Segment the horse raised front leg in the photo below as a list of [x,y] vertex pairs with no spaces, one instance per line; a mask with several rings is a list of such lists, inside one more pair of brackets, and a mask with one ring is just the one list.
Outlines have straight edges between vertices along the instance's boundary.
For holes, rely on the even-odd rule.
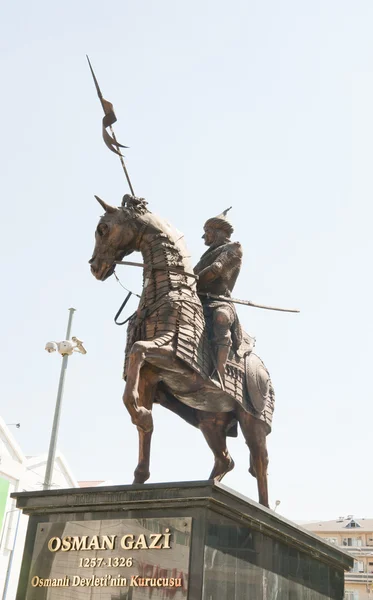
[[220,482],[226,474],[234,468],[234,462],[229,453],[226,443],[226,434],[227,426],[232,417],[230,413],[215,413],[198,411],[199,426],[215,458],[214,466],[209,478]]
[[265,424],[240,408],[237,414],[243,435],[250,451],[250,473],[257,478],[257,482],[259,498],[259,503],[269,508],[267,475],[268,461],[268,454],[266,444],[266,431]]
[[149,348],[153,347],[152,342],[136,342],[133,346],[130,353],[127,374],[126,384],[123,397],[123,401],[131,417],[132,422],[139,428],[145,432],[150,432],[153,428],[153,421],[151,411],[139,404],[139,391],[140,371],[145,362],[146,354]]
[[[134,483],[144,483],[149,479],[150,475],[149,464],[150,466],[150,451],[151,441],[153,430],[145,431],[138,426],[139,444],[139,451],[138,464],[134,473]],[[158,381],[158,376],[152,369],[146,366],[142,366],[140,373],[139,386],[139,405],[151,411]]]

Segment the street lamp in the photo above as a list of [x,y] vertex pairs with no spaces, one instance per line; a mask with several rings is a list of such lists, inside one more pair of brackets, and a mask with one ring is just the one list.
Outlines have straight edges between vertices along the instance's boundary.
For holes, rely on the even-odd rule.
[[51,487],[58,432],[65,377],[68,361],[68,357],[76,351],[86,355],[86,351],[81,341],[75,337],[70,338],[73,315],[76,309],[70,308],[66,335],[66,339],[60,342],[48,342],[44,349],[49,353],[57,351],[63,356],[62,362],[58,389],[53,423],[49,448],[43,489],[47,491]]

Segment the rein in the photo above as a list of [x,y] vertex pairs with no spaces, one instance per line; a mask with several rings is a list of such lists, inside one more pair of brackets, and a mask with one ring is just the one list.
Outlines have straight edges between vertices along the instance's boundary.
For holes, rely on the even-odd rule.
[[[189,277],[197,281],[199,276],[194,273],[188,272],[181,266],[158,266],[150,264],[130,261],[114,261],[114,265],[121,265],[132,266],[142,268],[144,272],[159,271],[174,273]],[[140,296],[124,288],[128,292],[126,297],[117,312],[114,318],[115,324],[121,326],[127,323],[136,312],[123,321],[119,322],[118,320],[128,302],[133,294],[140,298]],[[140,250],[140,245],[148,225],[144,223],[139,233],[140,239],[137,244],[137,249]],[[114,271],[117,281],[124,287],[119,280]]]
[[114,318],[114,320],[115,324],[120,326],[125,324],[130,320],[134,313],[128,317],[128,318],[121,322],[117,322],[119,321],[117,320],[121,314],[123,310],[130,298],[133,294],[130,290],[125,299],[121,305]]
[[[158,267],[146,265],[145,263],[139,263],[127,261],[115,261],[115,264],[120,264],[130,266],[134,266],[141,267],[145,270],[156,270],[172,272],[185,275],[189,277],[193,277],[194,279],[198,280],[198,275],[184,271],[183,267]],[[126,289],[120,281],[115,272],[113,272],[119,284],[128,292],[126,297],[117,312],[114,318],[115,324],[119,326],[125,325],[131,318],[135,313],[132,313],[128,318],[123,321],[119,322],[118,319],[133,294],[139,298],[142,298],[139,295],[129,290]],[[193,301],[189,303],[194,304]]]

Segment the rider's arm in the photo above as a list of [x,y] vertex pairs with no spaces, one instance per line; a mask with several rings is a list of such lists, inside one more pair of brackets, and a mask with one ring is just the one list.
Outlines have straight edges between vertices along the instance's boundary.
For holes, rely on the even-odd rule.
[[219,277],[223,269],[223,264],[220,260],[213,263],[213,264],[203,269],[198,275],[199,282],[203,285],[209,283],[213,281],[218,277]]
[[240,266],[242,258],[242,249],[240,243],[232,243],[226,250],[221,253],[217,260],[207,267],[205,268],[198,274],[199,278],[200,284],[204,285],[210,283],[216,279],[225,271],[229,271],[236,266]]

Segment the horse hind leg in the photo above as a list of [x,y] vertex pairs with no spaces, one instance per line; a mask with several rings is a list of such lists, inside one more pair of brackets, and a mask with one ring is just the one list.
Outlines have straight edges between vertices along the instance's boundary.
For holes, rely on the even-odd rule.
[[226,430],[231,418],[231,413],[215,413],[198,411],[199,423],[199,427],[215,457],[214,466],[209,478],[220,482],[226,474],[234,468],[234,462],[228,451],[226,443]]
[[267,473],[268,463],[268,455],[266,443],[266,431],[265,424],[240,408],[237,414],[242,432],[250,451],[250,466],[249,471],[257,480],[259,499],[259,503],[269,508]]
[[[141,484],[146,482],[150,476],[150,452],[153,429],[145,431],[141,427],[137,427],[139,438],[139,450],[138,463],[134,473],[134,479],[133,483]],[[139,406],[151,411],[154,399],[156,388],[158,381],[158,376],[149,368],[145,366],[141,368],[139,383]]]

